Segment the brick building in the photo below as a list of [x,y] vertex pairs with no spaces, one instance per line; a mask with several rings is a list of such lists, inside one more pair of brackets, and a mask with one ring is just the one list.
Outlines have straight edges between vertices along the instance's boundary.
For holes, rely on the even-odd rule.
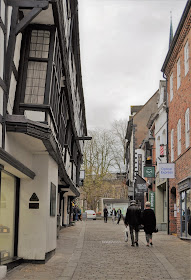
[[191,69],[190,71],[191,62],[191,1],[188,1],[185,8],[173,40],[172,40],[166,57],[162,67],[162,71],[167,82],[168,106],[168,162],[171,162],[175,164],[175,179],[169,179],[169,227],[170,233],[174,233],[183,238],[191,238],[188,232],[188,223],[190,218],[191,198],[191,164],[190,129],[191,92]]

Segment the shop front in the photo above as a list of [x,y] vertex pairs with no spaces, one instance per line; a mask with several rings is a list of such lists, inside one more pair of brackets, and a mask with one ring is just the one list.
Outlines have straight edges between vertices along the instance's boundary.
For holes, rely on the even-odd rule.
[[191,177],[189,177],[179,183],[180,199],[180,220],[181,226],[180,231],[181,229],[181,235],[180,237],[184,239],[191,239],[191,235],[188,233],[190,233],[188,229],[191,222],[191,216],[190,212],[191,206]]
[[4,264],[13,260],[14,260],[17,255],[18,233],[18,205],[19,183],[19,179],[15,177],[9,173],[2,170],[0,172],[0,264]]

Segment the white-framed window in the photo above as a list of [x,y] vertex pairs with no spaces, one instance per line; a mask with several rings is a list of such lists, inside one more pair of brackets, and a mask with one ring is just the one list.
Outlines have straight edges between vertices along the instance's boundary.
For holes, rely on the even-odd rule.
[[180,77],[181,72],[180,67],[180,59],[179,57],[177,64],[177,89],[179,89],[181,81],[181,75]]
[[189,70],[189,50],[188,46],[189,48],[188,42],[189,41],[187,41],[184,48],[184,60],[185,72],[185,76],[186,76]]
[[172,101],[173,97],[173,72],[170,77],[170,101]]
[[171,132],[171,162],[175,161],[174,160],[174,129],[172,129]]
[[181,119],[179,119],[177,126],[177,151],[178,157],[181,153]]
[[185,144],[186,148],[188,148],[190,144],[190,119],[189,108],[187,108],[185,115]]

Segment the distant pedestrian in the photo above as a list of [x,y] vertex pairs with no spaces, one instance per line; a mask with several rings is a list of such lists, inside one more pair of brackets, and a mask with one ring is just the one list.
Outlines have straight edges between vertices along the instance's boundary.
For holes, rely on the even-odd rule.
[[149,242],[151,246],[153,245],[152,240],[152,233],[155,232],[156,228],[156,219],[154,211],[150,208],[150,204],[151,205],[149,201],[148,200],[145,204],[145,208],[143,212],[142,219],[142,224],[144,225],[144,229],[147,243],[148,248],[149,247]]
[[105,206],[103,211],[104,213],[104,222],[107,223],[108,213],[107,207]]
[[[138,238],[139,226],[141,223],[141,211],[137,205],[135,200],[133,200],[130,202],[130,206],[127,209],[125,220],[125,225],[129,225],[130,232],[131,238],[131,242],[132,242],[131,246],[134,246],[135,243],[137,247],[138,245]],[[134,235],[134,230],[135,232],[135,238]]]
[[81,208],[78,208],[78,220],[82,221],[81,212]]
[[120,223],[122,213],[120,207],[117,211],[117,215],[118,221],[117,219],[117,224],[119,224],[119,221]]
[[112,218],[113,224],[115,222],[116,218],[116,213],[117,215],[115,208],[113,208],[111,212],[112,216]]

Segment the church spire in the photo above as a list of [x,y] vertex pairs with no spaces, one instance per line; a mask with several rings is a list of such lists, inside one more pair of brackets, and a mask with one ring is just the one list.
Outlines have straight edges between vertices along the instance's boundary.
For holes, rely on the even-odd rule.
[[171,44],[172,43],[173,37],[173,32],[172,19],[172,12],[169,13],[171,13],[170,20],[170,29],[169,42],[169,49]]

